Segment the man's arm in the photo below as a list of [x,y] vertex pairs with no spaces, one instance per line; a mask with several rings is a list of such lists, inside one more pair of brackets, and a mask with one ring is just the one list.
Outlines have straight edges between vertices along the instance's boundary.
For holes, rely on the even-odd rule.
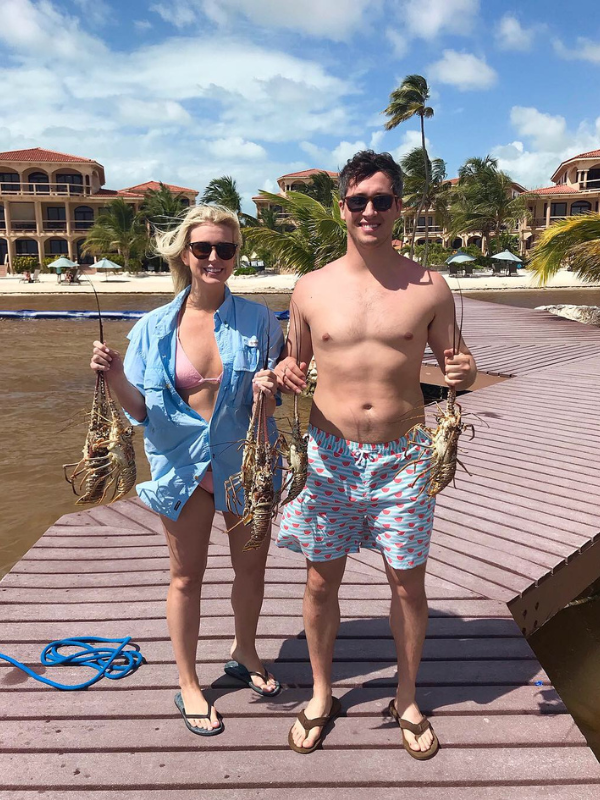
[[306,292],[305,288],[306,278],[299,280],[295,288],[290,301],[290,316],[289,329],[281,359],[274,370],[277,377],[278,386],[282,391],[300,393],[306,386],[306,371],[313,354],[311,332],[303,311]]
[[442,276],[438,276],[436,283],[436,289],[438,293],[438,301],[435,308],[435,315],[428,328],[428,342],[445,377],[445,381],[448,386],[458,390],[468,389],[474,382],[477,375],[477,368],[473,357],[463,339],[456,323],[454,299],[450,290]]

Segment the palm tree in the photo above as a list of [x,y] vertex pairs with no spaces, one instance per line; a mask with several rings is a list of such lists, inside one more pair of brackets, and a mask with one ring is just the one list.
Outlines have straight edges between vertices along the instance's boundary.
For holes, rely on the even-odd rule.
[[230,176],[221,176],[223,177],[213,179],[209,182],[201,198],[203,203],[216,204],[223,206],[238,214],[241,214],[241,197],[237,189],[236,181]]
[[322,171],[311,176],[310,181],[302,187],[299,191],[317,200],[325,207],[331,207],[333,203],[333,194],[336,188],[336,185],[333,179],[327,172]]
[[487,255],[490,250],[490,238],[493,232],[497,237],[505,230],[515,228],[520,221],[529,217],[528,203],[531,199],[531,194],[513,197],[513,183],[511,177],[498,169],[498,161],[487,155],[484,159],[476,157],[468,159],[459,170],[459,180],[453,192],[453,200],[450,210],[452,219],[451,234],[455,235],[463,232],[480,232],[482,236],[482,254]]
[[578,277],[587,282],[596,282],[600,280],[600,213],[588,213],[567,218],[556,222],[544,231],[532,252],[532,257],[528,267],[536,276],[540,286],[545,284],[566,262]]
[[151,189],[146,192],[140,211],[141,216],[146,219],[151,226],[158,226],[163,229],[169,229],[174,227],[178,224],[180,215],[187,205],[186,199],[183,193],[173,193],[166,185],[161,182],[157,190]]
[[[434,212],[437,221],[443,224],[447,221],[450,185],[446,179],[446,165],[443,159],[435,159],[431,162],[426,154],[424,160],[422,148],[418,147],[410,151],[402,160],[401,164],[404,174],[404,205],[408,208],[422,208],[425,212],[430,210]],[[428,235],[429,229],[429,216],[426,212],[425,220],[425,244],[422,263],[427,266],[429,243]],[[416,215],[414,222],[412,234],[412,242],[414,243],[418,219]],[[427,163],[427,171],[425,167],[425,158]]]
[[[426,105],[430,95],[430,91],[426,79],[419,75],[410,75],[405,78],[400,86],[391,93],[389,105],[384,112],[389,118],[385,125],[385,130],[391,130],[415,116],[419,116],[421,133],[423,162],[424,166],[424,197],[417,210],[417,218],[420,214],[425,204],[425,195],[428,191],[429,175],[429,161],[427,153],[424,126],[424,119],[433,117],[434,109]],[[413,231],[409,257],[413,258],[414,251],[415,231]]]
[[263,225],[245,230],[245,238],[257,251],[270,252],[283,268],[302,274],[319,268],[343,255],[346,249],[346,226],[340,215],[339,205],[335,196],[331,207],[326,207],[313,198],[301,192],[289,191],[285,197],[261,191],[259,195],[274,205],[281,207],[291,224],[280,230],[273,230]]
[[130,258],[142,256],[147,248],[148,240],[147,234],[143,219],[136,213],[135,208],[120,197],[108,202],[107,206],[99,214],[93,226],[89,231],[83,245],[82,251],[84,255],[88,254],[99,255],[104,253],[117,252],[122,256],[124,269],[128,271]]

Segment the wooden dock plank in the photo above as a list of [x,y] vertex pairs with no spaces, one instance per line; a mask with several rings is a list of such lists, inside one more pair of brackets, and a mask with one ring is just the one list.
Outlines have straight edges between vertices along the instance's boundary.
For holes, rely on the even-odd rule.
[[[25,763],[13,754],[0,755],[0,772],[4,777],[6,789],[43,788],[59,791],[66,786],[81,788],[101,787],[106,789],[172,787],[175,774],[179,788],[222,788],[235,784],[246,787],[261,787],[269,774],[269,786],[314,788],[357,784],[376,787],[413,786],[423,781],[423,765],[410,758],[390,757],[390,751],[373,748],[366,758],[358,759],[352,750],[324,750],[313,755],[308,776],[305,762],[289,750],[277,752],[277,774],[272,771],[273,755],[267,751],[249,751],[233,765],[229,753],[199,751],[191,759],[188,753],[171,753],[168,758],[160,753],[135,753],[135,770],[117,753],[66,753],[58,758],[54,754],[30,753]],[[501,749],[487,748],[449,748],[428,764],[427,779],[428,786],[446,786],[450,783],[472,783],[474,773],[483,782],[501,784],[520,782],[527,784],[552,772],[556,783],[576,781],[600,784],[597,761],[586,748],[565,746],[562,759],[556,759],[554,749],[518,747]]]
[[[417,679],[417,686],[502,686],[549,685],[548,677],[535,661],[501,659],[496,661],[425,661],[421,663]],[[351,662],[337,662],[333,674],[333,684],[334,688],[373,685],[394,689],[397,684],[397,664],[365,661],[358,664]],[[127,683],[127,688],[144,689],[171,688],[175,693],[178,689],[175,671],[171,665],[157,665],[149,663],[135,673]],[[312,687],[312,674],[309,662],[286,662],[276,664],[277,679],[285,686]],[[217,680],[220,689],[240,689],[240,682],[226,675],[212,663],[206,665],[200,656],[198,662],[198,675],[201,685],[207,685]],[[0,693],[40,692],[40,685],[32,681],[22,682],[22,674],[9,668],[0,670]],[[46,669],[43,673],[67,685],[75,685],[81,680],[82,668],[64,666],[59,669]],[[120,691],[118,683],[111,690]],[[19,683],[13,683],[15,676]]]

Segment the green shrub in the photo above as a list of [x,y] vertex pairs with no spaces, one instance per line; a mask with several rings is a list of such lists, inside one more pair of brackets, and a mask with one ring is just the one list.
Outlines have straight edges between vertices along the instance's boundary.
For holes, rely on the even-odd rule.
[[[124,258],[121,254],[117,253],[103,253],[98,256],[98,260],[105,258],[122,267],[124,266]],[[132,259],[130,259],[131,264]]]
[[256,275],[258,271],[255,267],[249,266],[241,266],[234,270],[234,276],[247,275]]
[[39,259],[35,256],[17,256],[12,259],[12,268],[17,274],[21,274],[26,271],[34,272],[34,270],[39,268]]
[[131,273],[139,273],[142,269],[142,261],[140,258],[130,257],[128,267],[128,271]]

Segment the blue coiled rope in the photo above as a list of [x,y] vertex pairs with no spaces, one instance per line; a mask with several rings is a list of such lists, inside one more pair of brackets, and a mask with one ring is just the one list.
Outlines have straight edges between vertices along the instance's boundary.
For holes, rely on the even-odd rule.
[[[145,661],[137,645],[131,643],[131,637],[113,639],[90,636],[67,638],[52,642],[45,647],[40,656],[40,661],[43,666],[85,666],[95,670],[97,674],[88,680],[77,685],[64,685],[36,673],[24,664],[7,655],[0,653],[0,660],[6,661],[24,672],[35,680],[57,689],[69,691],[86,689],[105,677],[111,680],[119,680],[135,672]],[[61,653],[62,648],[78,648],[75,652]],[[108,647],[112,644],[118,647]]]

